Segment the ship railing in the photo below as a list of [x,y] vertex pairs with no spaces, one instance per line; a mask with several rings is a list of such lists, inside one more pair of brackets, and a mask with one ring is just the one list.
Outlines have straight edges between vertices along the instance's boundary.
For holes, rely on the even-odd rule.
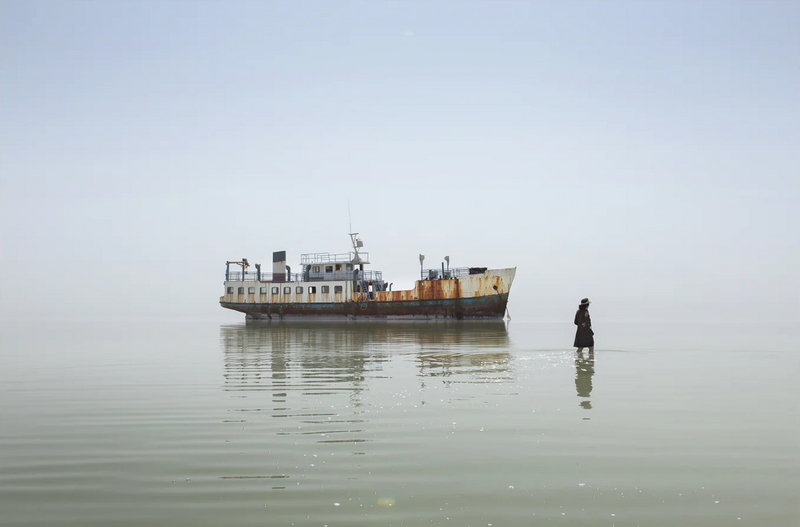
[[261,272],[263,273],[251,272],[231,271],[226,275],[226,280],[231,281],[251,281],[274,282],[297,282],[302,281],[302,275],[299,273],[279,273]]
[[274,282],[308,282],[331,281],[382,281],[382,271],[366,270],[364,271],[356,270],[354,271],[342,271],[330,273],[324,273],[314,276],[306,276],[301,273],[264,273],[250,272],[232,271],[227,274],[226,281],[251,281]]
[[444,270],[440,268],[427,269],[423,269],[422,274],[422,280],[430,280],[451,279],[474,274],[482,274],[488,269],[484,267],[463,267],[461,268],[445,268]]
[[382,281],[382,271],[366,270],[364,271],[358,271],[358,272],[354,279],[357,281],[367,282],[374,281]]
[[377,271],[368,270],[366,271],[359,271],[359,280],[366,281],[366,282],[373,281],[382,281],[382,271]]
[[354,262],[355,254],[353,251],[348,253],[331,254],[329,253],[309,253],[301,255],[301,265],[327,264],[328,263],[360,263],[369,261],[369,254],[365,252],[358,252],[359,260]]
[[367,270],[363,271],[357,270],[352,271],[338,271],[326,273],[314,274],[310,274],[304,277],[303,281],[315,282],[320,281],[348,281],[352,280],[359,281],[382,281],[382,272],[380,271]]

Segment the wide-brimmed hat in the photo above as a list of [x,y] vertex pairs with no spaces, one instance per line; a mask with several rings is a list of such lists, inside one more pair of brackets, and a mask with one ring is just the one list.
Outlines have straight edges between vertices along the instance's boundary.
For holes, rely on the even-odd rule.
[[588,305],[592,302],[587,298],[583,298],[580,303],[580,305]]

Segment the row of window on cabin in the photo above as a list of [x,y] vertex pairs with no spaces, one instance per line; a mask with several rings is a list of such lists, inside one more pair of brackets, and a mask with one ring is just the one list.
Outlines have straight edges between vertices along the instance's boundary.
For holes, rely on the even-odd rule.
[[[334,265],[329,265],[325,267],[325,273],[330,273],[334,272]],[[321,273],[321,266],[313,266],[312,271],[314,273]],[[335,271],[342,271],[342,264],[335,264]],[[353,270],[353,264],[346,264],[346,270],[351,271]]]
[[[330,292],[330,286],[325,285],[321,287],[321,293],[326,294]],[[316,294],[317,286],[308,286],[308,294]],[[336,285],[338,286],[334,286],[334,293],[343,293],[343,286]],[[271,287],[271,294],[279,294],[280,288],[278,287]],[[287,295],[291,294],[291,287],[283,287],[283,293]],[[296,287],[295,291],[298,295],[303,294],[304,287]],[[269,287],[260,287],[260,294],[267,294]],[[255,294],[256,287],[248,287],[248,294]],[[227,294],[234,294],[234,287],[227,287]],[[238,287],[238,294],[244,294],[245,287]]]

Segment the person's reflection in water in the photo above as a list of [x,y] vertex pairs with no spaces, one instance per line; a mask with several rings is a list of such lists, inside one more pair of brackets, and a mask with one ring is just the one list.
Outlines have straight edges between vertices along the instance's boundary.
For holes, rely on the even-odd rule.
[[590,398],[592,387],[592,378],[594,374],[594,354],[590,352],[587,359],[582,352],[577,354],[575,359],[576,373],[575,381],[577,396],[583,398],[579,405],[587,410],[592,408]]

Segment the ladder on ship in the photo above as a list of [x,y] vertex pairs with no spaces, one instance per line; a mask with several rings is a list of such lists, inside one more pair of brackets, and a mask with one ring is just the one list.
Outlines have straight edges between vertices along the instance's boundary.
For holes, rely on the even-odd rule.
[[361,310],[366,310],[368,306],[369,296],[368,287],[366,282],[362,277],[360,284],[361,292],[359,296],[359,306]]

